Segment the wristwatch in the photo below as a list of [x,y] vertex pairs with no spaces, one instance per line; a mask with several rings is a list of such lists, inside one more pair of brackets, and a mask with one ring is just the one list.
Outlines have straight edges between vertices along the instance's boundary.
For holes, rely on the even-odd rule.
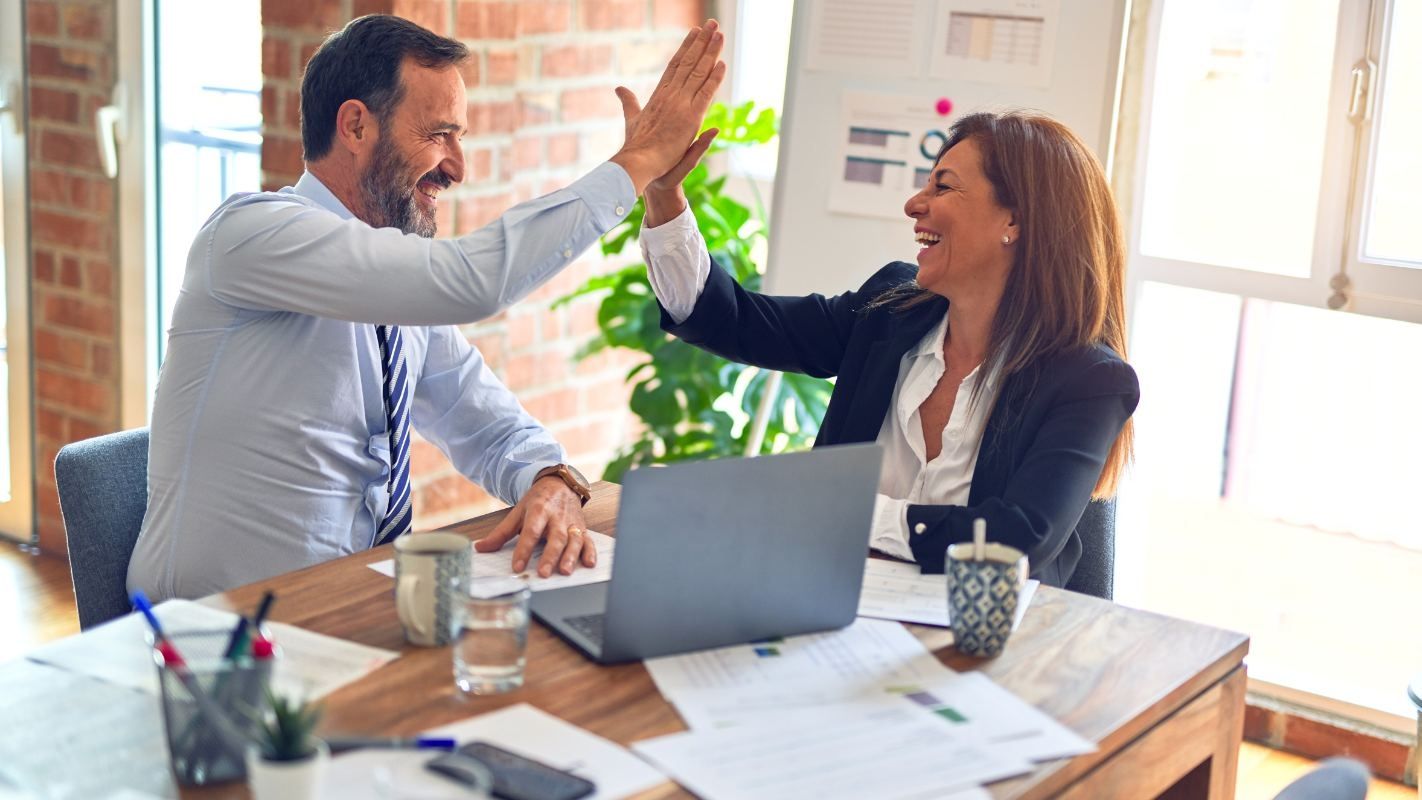
[[585,477],[575,468],[567,464],[560,464],[548,467],[539,471],[534,478],[534,482],[545,477],[556,477],[560,479],[580,498],[582,505],[586,505],[591,497],[591,489]]

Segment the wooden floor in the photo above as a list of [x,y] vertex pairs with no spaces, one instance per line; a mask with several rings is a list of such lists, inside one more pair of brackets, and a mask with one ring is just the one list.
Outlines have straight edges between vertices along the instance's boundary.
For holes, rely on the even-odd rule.
[[[22,552],[13,544],[0,541],[0,661],[8,660],[39,644],[78,632],[78,623],[68,565],[64,560],[49,556],[34,556]],[[1237,800],[1270,800],[1288,783],[1309,770],[1314,763],[1308,759],[1245,742],[1240,752]],[[1398,784],[1374,780],[1368,800],[1419,800],[1417,791]]]

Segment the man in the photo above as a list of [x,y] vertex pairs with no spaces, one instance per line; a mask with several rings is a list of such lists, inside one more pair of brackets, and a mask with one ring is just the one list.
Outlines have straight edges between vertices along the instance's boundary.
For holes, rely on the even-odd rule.
[[392,541],[411,527],[409,437],[412,426],[441,448],[461,472],[515,508],[480,549],[494,550],[517,535],[513,567],[523,571],[539,541],[546,543],[536,569],[543,575],[596,563],[581,511],[587,488],[556,441],[524,411],[454,326],[491,315],[528,294],[626,216],[649,181],[705,151],[715,131],[695,135],[725,68],[718,58],[723,42],[714,20],[689,32],[644,109],[626,88],[618,88],[626,122],[625,145],[608,161],[565,189],[512,208],[491,225],[456,240],[432,240],[441,192],[465,176],[462,148],[467,93],[457,66],[469,55],[466,47],[399,18],[378,15],[359,18],[328,39],[306,65],[301,103],[305,172],[295,185],[277,192],[233,196],[206,221],[191,249],[155,399],[151,433],[148,508],[130,565],[127,584],[156,598],[201,596]]

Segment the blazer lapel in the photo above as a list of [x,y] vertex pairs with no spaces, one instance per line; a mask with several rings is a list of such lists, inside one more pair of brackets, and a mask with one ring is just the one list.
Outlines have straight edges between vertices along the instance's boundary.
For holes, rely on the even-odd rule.
[[870,442],[877,438],[894,392],[903,355],[917,344],[941,319],[946,310],[946,301],[934,300],[904,311],[883,312],[889,315],[882,335],[868,344],[863,370],[856,375],[842,374],[839,380],[852,386],[853,396],[844,430],[835,440],[839,442]]

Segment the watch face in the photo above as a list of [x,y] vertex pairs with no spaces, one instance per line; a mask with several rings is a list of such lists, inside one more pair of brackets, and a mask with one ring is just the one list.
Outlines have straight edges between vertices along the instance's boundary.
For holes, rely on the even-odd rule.
[[577,468],[570,465],[564,465],[576,480],[585,487],[590,487],[590,483],[587,479]]

